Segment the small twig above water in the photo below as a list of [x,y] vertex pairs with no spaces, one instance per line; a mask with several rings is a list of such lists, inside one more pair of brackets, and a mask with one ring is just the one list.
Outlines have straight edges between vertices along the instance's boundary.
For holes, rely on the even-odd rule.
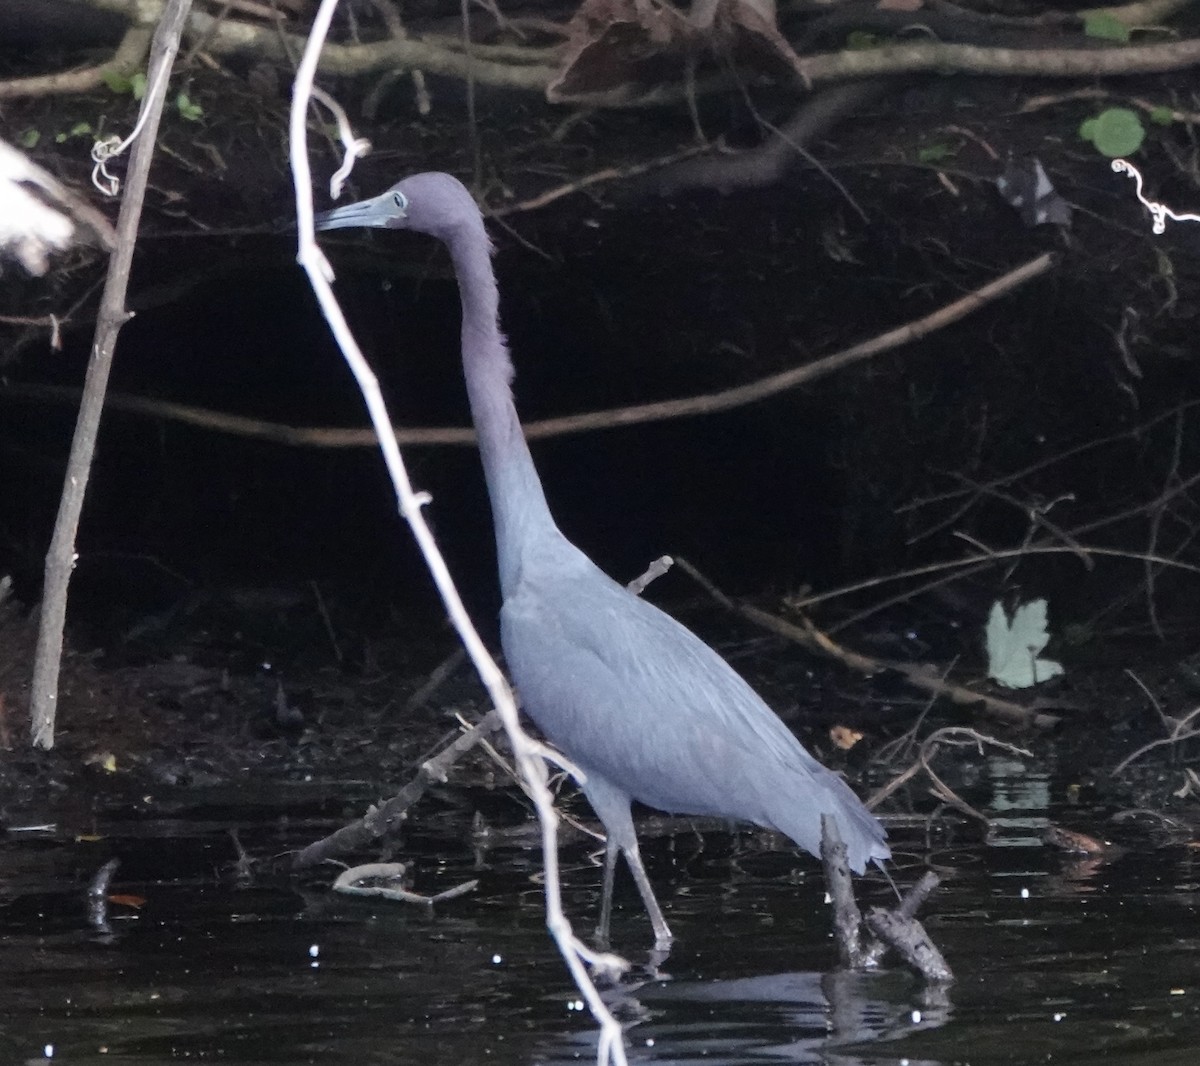
[[407,713],[425,706],[442,685],[452,677],[455,673],[468,659],[465,648],[459,645],[431,671],[426,681],[411,694],[405,703],[403,710]]
[[634,594],[640,596],[651,583],[667,573],[674,564],[674,560],[669,556],[664,555],[651,562],[643,574],[627,583],[626,588]]
[[989,830],[990,824],[988,818],[956,794],[933,769],[931,763],[938,753],[941,745],[957,747],[973,745],[980,753],[985,745],[1022,757],[1033,758],[1033,752],[966,727],[951,726],[936,730],[923,741],[916,760],[907,768],[875,792],[864,804],[868,809],[872,809],[910,780],[923,772],[931,781],[934,795],[968,816],[981,822]]
[[863,937],[864,920],[854,896],[853,885],[846,857],[846,848],[839,836],[834,819],[822,816],[821,854],[834,915],[834,930],[842,966],[861,971],[878,968],[887,947],[895,949],[909,966],[930,985],[946,985],[954,980],[952,969],[914,914],[939,884],[941,879],[929,871],[909,890],[894,910],[876,906],[867,913],[865,923],[874,936]]
[[1133,671],[1126,669],[1126,673],[1142,691],[1155,709],[1164,728],[1168,730],[1168,735],[1145,744],[1127,756],[1111,771],[1111,776],[1118,776],[1135,761],[1157,747],[1170,746],[1200,736],[1200,730],[1192,728],[1192,724],[1200,713],[1200,706],[1194,709],[1181,719],[1166,713],[1157,699],[1149,689]]

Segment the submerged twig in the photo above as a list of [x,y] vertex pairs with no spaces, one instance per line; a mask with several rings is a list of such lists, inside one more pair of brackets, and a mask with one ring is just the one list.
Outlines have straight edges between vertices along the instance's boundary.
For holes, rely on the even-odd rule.
[[103,936],[112,936],[112,930],[108,922],[108,898],[111,881],[120,864],[119,859],[113,858],[104,864],[96,873],[89,884],[87,895],[88,920],[90,925]]
[[835,938],[841,963],[851,969],[864,969],[877,965],[877,959],[871,959],[862,942],[862,916],[855,899],[852,880],[847,858],[847,848],[840,836],[835,819],[823,813],[821,819],[821,853],[829,899],[833,909]]
[[929,871],[907,891],[896,908],[873,907],[866,916],[865,923],[873,935],[863,938],[864,920],[856,901],[844,844],[840,838],[834,819],[822,814],[821,856],[834,915],[834,930],[842,966],[860,971],[878,968],[887,948],[892,947],[930,985],[943,985],[953,981],[953,973],[944,958],[914,914],[941,881]]
[[[907,922],[914,918],[917,911],[941,883],[941,879],[931,871],[926,871],[924,875],[904,892],[899,903],[891,912],[900,922]],[[890,944],[887,940],[872,936],[865,948],[867,966],[875,966],[880,963]]]
[[[334,891],[347,895],[381,898],[401,902],[416,903],[429,906],[462,896],[474,890],[478,885],[478,880],[468,881],[432,896],[421,895],[403,887],[402,882],[407,868],[401,863],[369,863],[346,869],[331,886]],[[362,884],[367,881],[382,882],[375,884]]]
[[954,980],[952,971],[944,957],[928,935],[920,921],[913,917],[903,917],[898,912],[873,907],[866,916],[866,922],[874,934],[898,952],[901,956],[928,984],[948,984]]
[[408,809],[421,798],[432,784],[446,782],[448,770],[464,755],[490,734],[503,727],[499,712],[493,709],[476,725],[466,731],[437,755],[421,764],[417,773],[401,791],[380,806],[372,806],[362,818],[307,846],[291,859],[291,868],[297,870],[310,867],[335,856],[361,849],[388,832],[406,819]]

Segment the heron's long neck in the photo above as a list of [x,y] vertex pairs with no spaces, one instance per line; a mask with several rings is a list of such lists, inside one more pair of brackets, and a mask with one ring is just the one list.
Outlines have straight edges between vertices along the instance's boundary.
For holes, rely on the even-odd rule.
[[539,542],[539,535],[558,534],[518,418],[511,391],[512,363],[498,320],[498,290],[484,233],[470,230],[449,243],[462,300],[462,357],[467,388],[493,514],[502,593],[507,597],[515,586],[521,568],[523,549]]

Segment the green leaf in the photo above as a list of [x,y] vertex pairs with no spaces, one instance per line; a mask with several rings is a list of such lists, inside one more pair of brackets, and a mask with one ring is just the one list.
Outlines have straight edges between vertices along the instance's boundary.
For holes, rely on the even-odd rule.
[[1145,137],[1145,129],[1140,119],[1133,111],[1123,108],[1111,108],[1090,119],[1084,121],[1079,128],[1080,137],[1094,144],[1099,152],[1109,158],[1118,158],[1131,155],[1137,151]]
[[931,164],[939,163],[951,158],[956,154],[956,150],[946,143],[938,142],[921,148],[918,152],[918,161],[922,163]]
[[56,143],[63,143],[73,138],[92,135],[94,131],[90,123],[83,121],[75,123],[69,130],[57,132],[54,139]]
[[1152,109],[1149,116],[1150,121],[1155,124],[1161,126],[1171,126],[1175,120],[1175,113],[1171,108],[1163,106],[1159,106]]
[[113,93],[122,94],[129,92],[132,84],[131,78],[119,69],[109,68],[103,71],[102,77],[105,84]]
[[988,676],[1002,685],[1012,688],[1028,687],[1063,674],[1063,666],[1058,662],[1037,657],[1049,641],[1047,626],[1047,600],[1038,599],[1019,606],[1014,612],[1010,620],[1002,604],[998,600],[993,604],[985,630],[985,638],[989,664]]
[[147,78],[144,72],[139,71],[133,75],[130,81],[130,88],[133,98],[138,101],[142,100],[145,94],[147,86]]
[[29,128],[22,132],[18,138],[18,142],[24,149],[32,149],[36,147],[40,140],[42,134],[37,129]]
[[175,101],[177,110],[181,117],[188,121],[199,122],[203,116],[203,109],[199,104],[192,102],[186,92],[181,91],[177,96]]
[[1109,12],[1099,11],[1086,16],[1084,22],[1084,35],[1097,39],[1126,43],[1130,40],[1130,28]]
[[881,43],[878,35],[863,30],[853,30],[847,36],[845,46],[847,50],[864,50],[878,47]]

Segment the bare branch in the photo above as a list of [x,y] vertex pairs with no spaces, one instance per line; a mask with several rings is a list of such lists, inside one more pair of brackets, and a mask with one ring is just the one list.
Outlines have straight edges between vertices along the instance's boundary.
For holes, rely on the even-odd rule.
[[879,659],[852,651],[836,643],[806,618],[800,626],[752,605],[735,603],[718,590],[686,560],[676,557],[676,564],[696,580],[724,606],[759,626],[827,657],[836,659],[857,672],[870,676],[885,670],[893,670],[905,677],[910,684],[924,691],[947,698],[954,703],[974,708],[999,719],[1015,724],[1045,728],[1058,724],[1058,717],[944,681],[919,665],[902,661]]
[[141,67],[149,49],[155,20],[151,19],[130,26],[110,59],[95,66],[54,74],[0,81],[0,100],[20,98],[84,93],[98,89],[105,83],[105,76],[111,73],[131,74]]
[[[703,395],[557,417],[523,424],[526,437],[532,440],[710,414],[741,407],[799,387],[834,372],[921,339],[964,318],[1051,269],[1055,257],[1044,253],[934,312],[865,341],[793,369],[735,387]],[[324,427],[297,427],[145,397],[114,395],[107,400],[111,409],[165,418],[217,431],[290,445],[334,448],[377,446],[380,440],[372,429]],[[403,446],[444,445],[474,446],[475,431],[467,427],[394,427],[387,436]],[[77,391],[61,387],[0,382],[0,398],[41,399],[77,403]]]
[[796,67],[803,84],[809,88],[822,82],[916,72],[957,72],[998,76],[1096,77],[1163,72],[1187,68],[1200,63],[1200,40],[1192,39],[1159,44],[1105,48],[1045,49],[990,48],[973,45],[926,41],[868,49],[852,50],[799,58]]
[[76,535],[87,486],[117,335],[129,316],[125,304],[134,248],[167,86],[167,75],[173,63],[191,0],[171,0],[153,38],[147,94],[142,105],[143,129],[133,148],[126,189],[117,224],[117,242],[103,292],[93,346],[51,544],[46,558],[44,592],[30,698],[33,744],[44,749],[53,747],[68,584],[74,566]]

